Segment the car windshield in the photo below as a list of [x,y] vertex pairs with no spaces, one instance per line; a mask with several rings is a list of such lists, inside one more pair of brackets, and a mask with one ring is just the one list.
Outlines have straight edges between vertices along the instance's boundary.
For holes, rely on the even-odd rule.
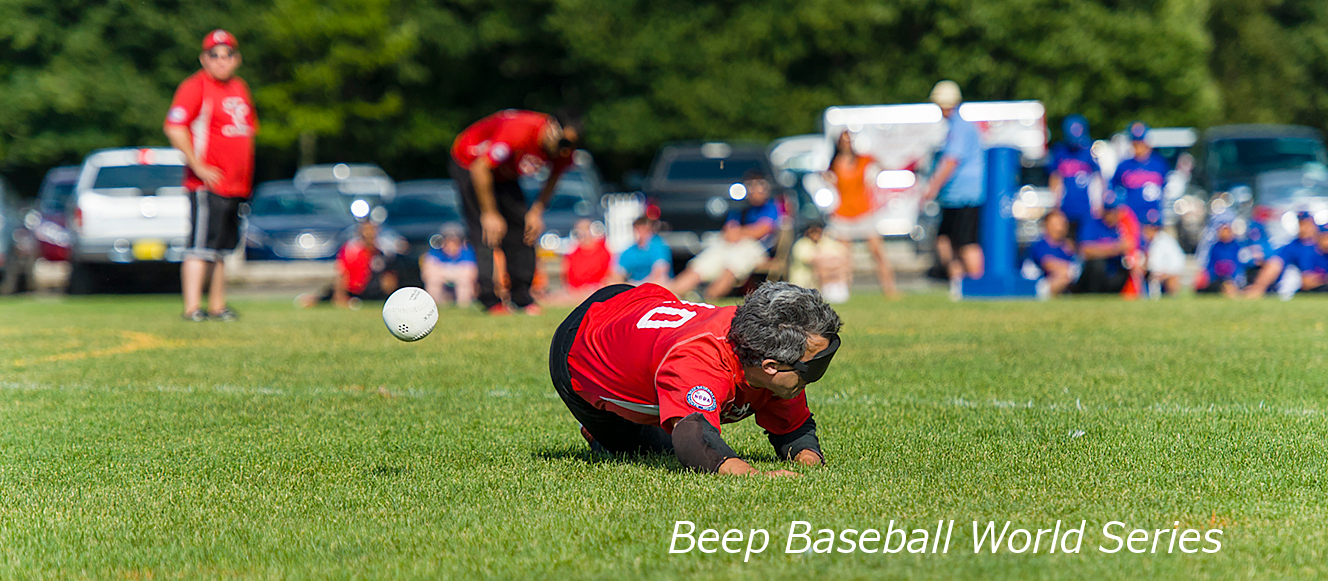
[[292,189],[260,194],[251,203],[252,214],[256,216],[330,216],[351,219],[351,215],[344,198],[336,194],[328,192],[302,192]]
[[727,181],[736,182],[741,181],[744,175],[751,170],[763,171],[763,165],[759,159],[747,158],[732,158],[728,159],[676,159],[670,162],[665,175],[668,181]]
[[1316,140],[1301,138],[1250,138],[1248,139],[1231,139],[1214,142],[1210,146],[1209,156],[1217,177],[1239,176],[1278,169],[1298,168],[1311,164],[1321,164],[1328,163],[1323,144]]
[[440,195],[417,194],[413,195],[399,195],[386,205],[389,220],[399,221],[404,220],[452,221],[460,221],[459,211],[455,203],[450,203]]
[[158,189],[170,187],[177,188],[182,187],[184,176],[184,167],[167,165],[135,165],[131,166],[110,166],[99,168],[92,188],[100,189],[139,188],[144,194],[153,195]]

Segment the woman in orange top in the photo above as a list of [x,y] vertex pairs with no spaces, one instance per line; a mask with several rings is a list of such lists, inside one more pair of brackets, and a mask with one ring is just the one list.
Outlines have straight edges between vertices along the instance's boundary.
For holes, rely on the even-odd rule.
[[835,238],[845,242],[865,241],[873,258],[876,275],[883,293],[891,298],[898,297],[893,269],[886,255],[884,245],[876,227],[876,210],[868,186],[868,169],[877,162],[872,156],[855,154],[852,145],[852,136],[849,131],[843,131],[837,140],[836,149],[825,177],[839,192],[839,205],[829,219],[829,229]]

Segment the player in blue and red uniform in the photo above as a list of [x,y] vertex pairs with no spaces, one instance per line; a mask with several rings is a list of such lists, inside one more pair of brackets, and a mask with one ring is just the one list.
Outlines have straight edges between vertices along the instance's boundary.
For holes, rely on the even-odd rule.
[[1043,274],[1042,280],[1046,285],[1045,292],[1041,286],[1043,282],[1039,282],[1039,296],[1043,298],[1061,294],[1077,279],[1078,271],[1076,264],[1074,244],[1069,240],[1067,218],[1062,212],[1054,210],[1042,217],[1043,235],[1029,247],[1028,258]]
[[[1317,238],[1321,231],[1310,212],[1301,212],[1298,216],[1298,235],[1296,239],[1278,249],[1274,255],[1267,258],[1256,279],[1246,290],[1246,298],[1261,298],[1274,283],[1278,283],[1279,292],[1287,300],[1296,292],[1302,290],[1310,290],[1323,284],[1324,280],[1312,274],[1322,255],[1317,246]],[[1294,274],[1290,276],[1286,275],[1294,269]]]
[[1083,262],[1082,272],[1074,292],[1093,293],[1109,293],[1120,292],[1125,289],[1131,278],[1141,278],[1143,273],[1140,230],[1138,220],[1130,209],[1118,196],[1109,193],[1105,196],[1102,216],[1086,221],[1081,231],[1079,249]]
[[1211,239],[1207,232],[1196,253],[1196,257],[1203,268],[1197,275],[1194,283],[1196,292],[1205,293],[1221,293],[1234,298],[1244,280],[1241,255],[1242,246],[1236,238],[1232,225],[1234,216],[1228,212],[1213,218]]
[[[766,283],[748,295],[740,307],[723,307],[683,301],[659,285],[614,285],[600,290],[571,313],[555,333],[550,350],[550,371],[556,390],[577,420],[593,449],[612,453],[671,452],[689,469],[727,474],[756,473],[720,438],[721,425],[754,416],[780,457],[806,466],[825,463],[803,389],[822,377],[839,345],[840,318],[817,292],[785,283]],[[778,470],[769,475],[794,474]]]
[[1127,204],[1143,225],[1161,226],[1163,218],[1162,206],[1164,187],[1170,167],[1166,159],[1155,153],[1147,141],[1148,125],[1137,121],[1130,124],[1129,131],[1135,157],[1123,161],[1118,165],[1109,186],[1118,196],[1123,195]]
[[1081,115],[1074,114],[1066,117],[1063,123],[1063,141],[1055,144],[1051,149],[1048,166],[1050,173],[1049,187],[1059,200],[1058,205],[1068,222],[1075,240],[1081,224],[1096,215],[1089,193],[1090,184],[1101,179],[1101,170],[1090,149],[1092,141],[1087,120]]
[[[572,165],[575,146],[580,138],[580,123],[566,115],[557,120],[552,116],[531,111],[504,110],[484,118],[462,131],[452,146],[449,172],[456,182],[479,272],[479,299],[486,310],[495,314],[508,312],[493,289],[493,249],[503,250],[511,286],[509,290],[512,303],[529,314],[539,314],[530,291],[536,268],[535,240],[544,232],[543,216],[561,174]],[[520,176],[537,174],[547,166],[549,173],[538,197],[529,207],[517,180]]]

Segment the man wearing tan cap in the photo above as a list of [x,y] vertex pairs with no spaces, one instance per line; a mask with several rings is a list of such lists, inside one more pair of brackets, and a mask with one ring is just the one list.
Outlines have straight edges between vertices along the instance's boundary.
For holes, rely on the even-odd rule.
[[948,79],[936,84],[929,99],[941,108],[944,116],[949,122],[949,129],[939,163],[932,174],[923,201],[935,199],[943,211],[937,239],[937,259],[948,269],[951,297],[958,300],[963,277],[980,278],[983,274],[983,251],[979,245],[978,232],[982,205],[985,201],[985,159],[977,127],[957,114],[962,98],[958,85]]
[[[250,196],[254,163],[254,137],[257,131],[257,119],[247,83],[233,74],[241,63],[237,41],[229,32],[219,29],[211,32],[203,40],[200,58],[202,69],[182,82],[176,92],[164,123],[164,131],[172,146],[184,153],[186,163],[184,186],[189,192],[191,204],[191,236],[182,269],[184,319],[196,322],[209,320],[234,321],[237,317],[225,301],[224,254],[235,249],[239,241],[239,205]],[[211,275],[207,310],[200,308],[204,282],[210,269]]]

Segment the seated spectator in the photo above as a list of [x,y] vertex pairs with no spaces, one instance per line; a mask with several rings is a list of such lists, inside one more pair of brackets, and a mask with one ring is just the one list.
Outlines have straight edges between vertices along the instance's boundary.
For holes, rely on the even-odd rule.
[[389,268],[395,261],[395,252],[385,252],[381,249],[377,225],[368,219],[358,223],[357,236],[345,243],[335,256],[337,273],[332,285],[320,294],[306,293],[299,296],[296,301],[299,306],[310,307],[320,302],[332,301],[337,307],[358,309],[363,300],[383,300],[398,288],[398,276],[394,269]]
[[1123,292],[1133,277],[1141,281],[1143,274],[1143,261],[1139,255],[1138,222],[1130,208],[1123,203],[1118,195],[1105,201],[1102,217],[1085,220],[1081,226],[1079,251],[1083,261],[1082,272],[1074,292],[1093,293],[1112,293]]
[[1069,224],[1065,214],[1057,209],[1045,214],[1041,220],[1043,235],[1029,247],[1028,258],[1041,273],[1037,286],[1037,290],[1039,298],[1046,298],[1064,293],[1079,278],[1080,266],[1076,263],[1074,243],[1069,239]]
[[1265,227],[1256,221],[1249,225],[1241,243],[1241,267],[1245,275],[1245,282],[1256,280],[1258,272],[1263,266],[1267,259],[1275,254],[1275,250],[1269,241]]
[[1212,235],[1206,232],[1196,255],[1202,269],[1197,275],[1195,281],[1195,291],[1201,293],[1219,293],[1234,298],[1244,282],[1245,276],[1241,268],[1241,244],[1237,241],[1232,225],[1233,216],[1227,212],[1214,218]]
[[1309,290],[1324,283],[1321,276],[1302,277],[1302,273],[1312,273],[1320,258],[1316,239],[1320,229],[1309,212],[1301,212],[1298,217],[1298,238],[1278,249],[1275,254],[1266,259],[1255,280],[1245,291],[1245,298],[1261,298],[1275,282],[1279,296],[1284,300],[1289,300],[1299,290]]
[[612,263],[612,257],[603,234],[593,230],[591,220],[581,219],[574,226],[572,235],[578,245],[563,259],[563,273],[565,285],[564,299],[573,304],[579,303],[604,286],[609,276]]
[[719,237],[689,262],[686,268],[675,280],[672,290],[679,297],[691,292],[703,281],[710,282],[703,296],[708,300],[714,300],[727,295],[736,286],[744,282],[754,270],[769,259],[768,249],[773,246],[776,237],[780,215],[778,208],[772,197],[769,183],[760,172],[749,172],[744,181],[748,206],[741,210],[730,212]]
[[454,298],[456,306],[464,308],[471,305],[476,293],[478,270],[475,253],[466,240],[463,227],[453,222],[443,226],[440,232],[443,241],[439,247],[431,249],[420,258],[420,272],[426,290],[439,305],[444,305]]
[[803,237],[792,245],[789,271],[789,282],[800,287],[818,289],[827,303],[837,304],[846,302],[850,296],[849,289],[852,277],[851,250],[847,245],[825,233],[822,225],[814,223],[807,228]]
[[1178,292],[1185,269],[1185,254],[1178,241],[1159,224],[1147,224],[1142,227],[1143,243],[1146,248],[1146,267],[1148,282],[1148,292],[1150,297],[1156,299],[1164,293],[1174,295]]
[[637,285],[648,282],[666,286],[670,283],[672,275],[672,253],[666,242],[657,234],[654,222],[643,215],[633,223],[634,244],[623,251],[618,258],[615,273],[616,281]]

